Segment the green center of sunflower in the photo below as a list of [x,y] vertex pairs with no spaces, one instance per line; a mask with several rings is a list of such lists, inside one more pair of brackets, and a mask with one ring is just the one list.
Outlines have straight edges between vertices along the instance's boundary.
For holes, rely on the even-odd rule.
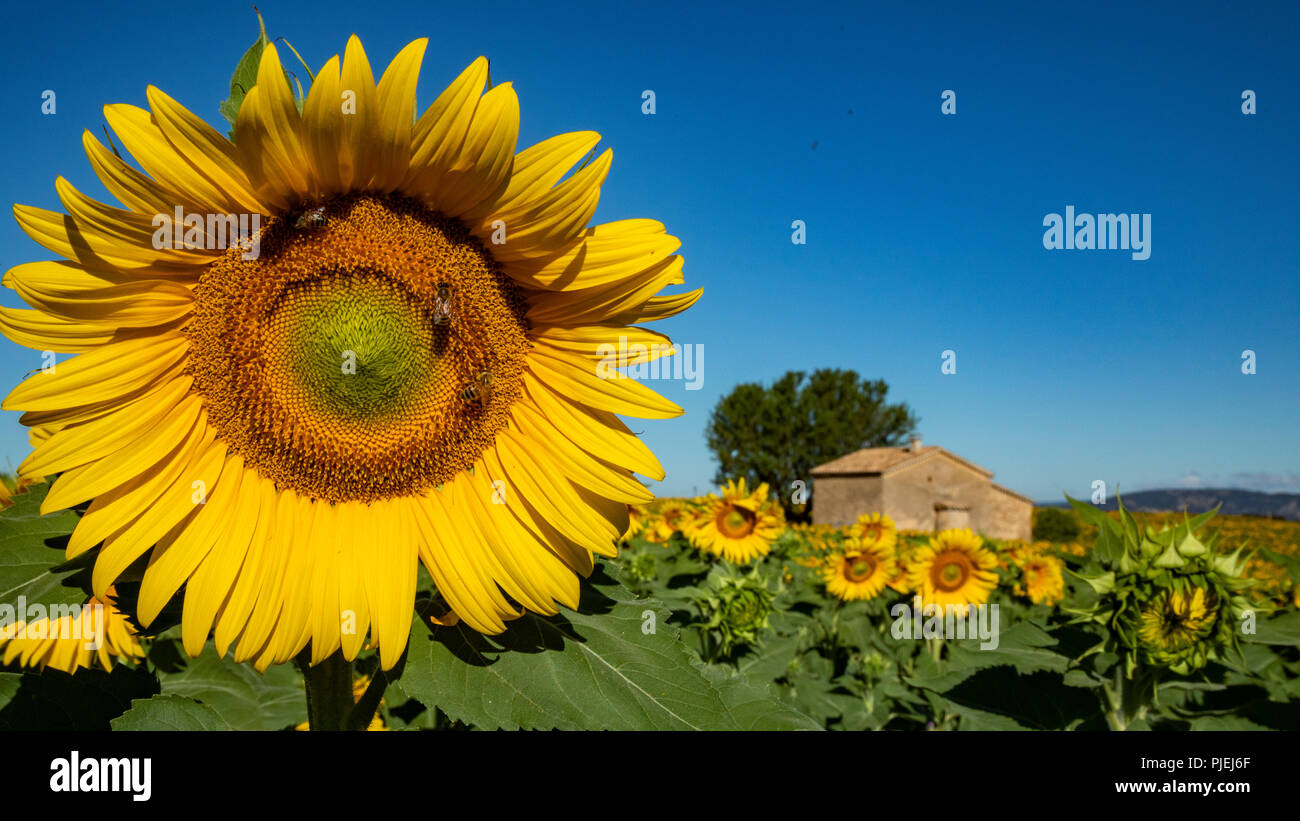
[[390,418],[409,410],[427,380],[448,377],[439,371],[438,351],[446,345],[445,333],[439,335],[414,298],[382,277],[360,277],[338,280],[326,280],[293,287],[272,314],[264,330],[269,338],[289,340],[281,349],[285,359],[278,363],[319,411],[344,419],[361,420]]
[[192,344],[190,371],[213,424],[230,449],[265,476],[304,495],[330,501],[371,500],[423,493],[473,466],[508,422],[511,405],[519,396],[528,347],[522,294],[481,245],[458,224],[408,201],[390,197],[350,196],[325,202],[311,219],[277,218],[263,232],[258,259],[245,260],[237,248],[209,267],[200,278],[193,321],[184,329]]
[[856,582],[860,582],[868,578],[873,575],[875,568],[875,564],[868,556],[859,556],[851,558],[846,564],[845,569],[845,574],[849,581]]
[[954,551],[950,551],[936,557],[933,570],[931,574],[932,583],[936,589],[946,592],[951,592],[959,589],[964,585],[972,570],[970,560],[963,554]]
[[715,520],[719,532],[724,536],[730,539],[739,539],[748,536],[754,529],[756,525],[756,515],[750,510],[734,505],[727,505],[720,511]]

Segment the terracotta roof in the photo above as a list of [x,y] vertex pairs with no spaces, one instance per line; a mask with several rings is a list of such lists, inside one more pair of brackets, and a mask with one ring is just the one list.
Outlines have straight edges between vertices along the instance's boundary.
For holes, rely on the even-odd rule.
[[899,469],[912,462],[921,460],[936,455],[942,455],[987,476],[992,477],[992,472],[939,447],[931,445],[922,447],[917,451],[913,451],[906,447],[891,447],[867,448],[846,455],[812,469],[811,473],[814,477],[821,475],[861,475],[881,474]]
[[872,474],[882,472],[894,466],[926,454],[926,452],[934,450],[937,446],[923,446],[919,453],[910,451],[905,447],[866,448],[846,455],[812,469],[812,475]]

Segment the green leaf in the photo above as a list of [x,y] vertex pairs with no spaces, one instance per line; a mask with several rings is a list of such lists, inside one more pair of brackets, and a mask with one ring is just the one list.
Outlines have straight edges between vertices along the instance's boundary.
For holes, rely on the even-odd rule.
[[1099,726],[1101,720],[1096,697],[1091,691],[1065,685],[1061,677],[1050,672],[1039,672],[1024,676],[1006,665],[979,671],[958,686],[943,693],[951,711],[961,716],[960,729],[1021,729],[1066,730],[1076,729],[1087,721]]
[[[678,629],[667,622],[668,613],[654,600],[639,600],[605,573],[603,564],[584,587],[578,611],[545,618],[527,612],[499,636],[484,636],[463,625],[442,628],[416,620],[400,685],[404,692],[454,718],[483,729],[751,729],[798,726],[816,729],[818,725],[744,682],[715,684],[708,679],[681,641]],[[654,632],[642,632],[650,612],[657,621]]]
[[78,522],[78,515],[71,511],[61,511],[41,517],[40,506],[48,490],[48,484],[40,484],[13,496],[13,505],[0,513],[0,604],[17,605],[21,595],[29,605],[38,603],[47,608],[52,605],[83,604],[88,600],[89,566],[94,553],[84,554],[71,562],[64,559],[68,537]]
[[1190,722],[1188,729],[1203,731],[1264,731],[1272,728],[1256,723],[1244,717],[1238,716],[1225,715],[1223,716],[1203,716],[1195,718]]
[[1243,640],[1250,643],[1276,645],[1300,646],[1300,612],[1293,611],[1259,622],[1256,626],[1256,633],[1243,635]]
[[1041,671],[1064,673],[1070,661],[1067,657],[1048,648],[1055,646],[1058,641],[1031,622],[1019,622],[1000,632],[997,648],[981,649],[979,639],[955,640],[946,642],[947,657],[941,665],[922,664],[917,675],[908,679],[909,684],[943,693],[960,684],[977,671],[998,666],[1009,666],[1022,675]]
[[761,681],[771,681],[785,674],[800,650],[800,641],[799,636],[768,638],[758,647],[740,659],[738,665],[741,673],[752,680]]
[[40,730],[104,731],[110,729],[110,722],[129,708],[133,699],[145,699],[158,692],[158,682],[146,670],[117,665],[111,673],[96,669],[81,669],[74,675],[51,669],[40,672],[0,672],[0,730]]
[[302,679],[292,664],[274,665],[261,675],[249,665],[237,663],[227,657],[219,657],[210,642],[197,659],[180,658],[179,669],[161,674],[162,694],[188,698],[213,709],[232,730],[277,730],[293,727],[307,720],[305,693]]
[[233,140],[234,135],[233,128],[237,121],[238,112],[248,92],[255,85],[262,55],[265,49],[270,44],[263,19],[258,11],[259,36],[240,59],[231,78],[229,98],[219,103],[219,111],[232,127],[230,135]]
[[149,699],[133,701],[130,710],[112,721],[112,729],[116,731],[222,731],[235,729],[215,710],[192,699],[177,695],[157,695]]

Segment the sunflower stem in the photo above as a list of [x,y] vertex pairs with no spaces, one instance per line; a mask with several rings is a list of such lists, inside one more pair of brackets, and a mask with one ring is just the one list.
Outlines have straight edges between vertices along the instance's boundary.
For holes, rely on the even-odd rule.
[[1130,678],[1124,674],[1124,668],[1121,664],[1116,667],[1113,685],[1103,685],[1107,705],[1106,720],[1111,730],[1128,730],[1133,722],[1144,719],[1147,713],[1153,684],[1155,680],[1153,673],[1140,666]]
[[352,665],[338,651],[313,667],[307,650],[296,659],[304,678],[306,690],[309,726],[312,731],[335,731],[349,729],[349,717],[354,710]]

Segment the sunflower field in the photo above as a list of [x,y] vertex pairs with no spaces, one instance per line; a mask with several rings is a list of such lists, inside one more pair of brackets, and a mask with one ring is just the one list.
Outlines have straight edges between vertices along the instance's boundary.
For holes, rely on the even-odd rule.
[[998,542],[966,529],[908,533],[877,511],[846,527],[789,524],[768,487],[735,480],[704,498],[656,500],[649,484],[666,479],[664,466],[626,420],[672,420],[686,410],[640,381],[639,371],[679,350],[650,325],[694,309],[703,289],[688,289],[680,240],[651,216],[594,223],[614,155],[595,131],[571,131],[521,145],[521,112],[531,105],[480,56],[417,94],[429,37],[415,38],[375,65],[356,34],[339,40],[336,55],[310,63],[284,38],[271,39],[258,12],[258,37],[234,66],[219,128],[154,84],[140,90],[147,107],[109,102],[80,142],[105,202],[56,177],[57,210],[16,203],[16,224],[43,252],[8,269],[2,282],[26,308],[0,307],[0,333],[23,349],[0,406],[27,428],[22,459],[0,485],[0,730],[860,730],[1300,728],[1300,553],[1292,525],[1197,516],[1110,516],[1077,502],[1078,542]]
[[[846,527],[785,523],[766,487],[748,491],[741,481],[701,499],[661,499],[637,512],[617,567],[636,594],[666,602],[702,661],[717,673],[771,682],[783,700],[830,729],[1251,729],[1300,728],[1300,550],[1300,523],[1241,516],[1106,513],[1076,502],[1082,535],[1071,543],[986,539],[965,529],[933,533],[897,530],[887,515],[871,514]],[[917,598],[942,605],[997,605],[999,640],[933,637],[897,627]]]

